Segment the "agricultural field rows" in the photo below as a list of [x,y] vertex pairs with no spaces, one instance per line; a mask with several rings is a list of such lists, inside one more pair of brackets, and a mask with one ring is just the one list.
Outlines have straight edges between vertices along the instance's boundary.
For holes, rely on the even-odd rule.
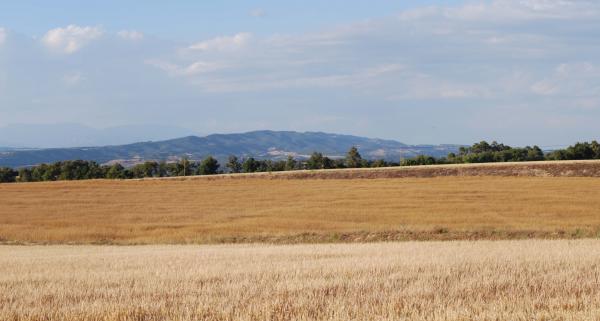
[[600,236],[600,179],[587,177],[485,176],[423,177],[363,179],[273,179],[260,176],[241,179],[218,178],[210,179],[193,178],[189,179],[105,180],[7,184],[0,184],[0,241],[5,244],[162,244],[262,242],[267,243],[349,242],[401,240],[504,239],[540,238],[576,238]]
[[62,320],[124,321],[129,320],[337,320],[431,320],[600,320],[600,240],[522,240],[507,241],[398,242],[358,244],[268,245],[262,244],[242,245],[62,246],[0,246],[0,320],[17,321]]

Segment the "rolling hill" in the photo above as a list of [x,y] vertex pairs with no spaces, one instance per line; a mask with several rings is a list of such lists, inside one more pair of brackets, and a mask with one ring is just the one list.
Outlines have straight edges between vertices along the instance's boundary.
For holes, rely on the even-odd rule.
[[135,164],[147,160],[175,160],[185,156],[193,160],[200,159],[210,155],[222,160],[226,159],[230,154],[240,157],[253,157],[265,159],[281,159],[291,155],[297,158],[304,158],[316,150],[330,157],[342,157],[351,146],[357,146],[364,157],[370,159],[382,159],[397,161],[402,157],[411,157],[421,154],[436,156],[444,156],[459,149],[460,145],[408,145],[396,141],[317,132],[267,131],[254,131],[240,134],[216,134],[203,137],[191,136],[163,141],[145,142],[123,145],[95,147],[61,148],[26,150],[16,150],[0,152],[0,166],[20,167],[73,159],[92,160],[102,163],[120,162],[125,165]]

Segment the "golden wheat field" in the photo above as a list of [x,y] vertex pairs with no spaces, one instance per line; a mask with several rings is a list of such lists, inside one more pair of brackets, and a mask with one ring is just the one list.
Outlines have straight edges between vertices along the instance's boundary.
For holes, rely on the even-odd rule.
[[[475,171],[464,176],[450,171],[451,176],[435,176],[447,169],[433,166],[410,173],[378,171],[343,171],[203,177],[184,179],[106,180],[10,184],[0,184],[0,242],[6,244],[0,246],[0,321],[83,320],[97,321],[298,320],[600,320],[600,178],[572,176],[560,166],[545,172],[529,168],[479,166],[448,168]],[[451,240],[420,242],[376,242],[383,240]],[[482,167],[499,175],[477,176]],[[240,242],[249,244],[190,244]]]
[[109,321],[145,320],[400,320],[600,320],[600,240],[521,240],[517,241],[473,241],[290,245],[200,245],[102,246],[0,246],[0,321],[71,320]]
[[132,244],[175,243],[357,241],[428,239],[465,239],[549,237],[598,237],[600,229],[600,179],[567,177],[436,177],[428,178],[352,179],[211,179],[115,181],[106,180],[10,184],[0,184],[0,238],[3,243],[97,243]]

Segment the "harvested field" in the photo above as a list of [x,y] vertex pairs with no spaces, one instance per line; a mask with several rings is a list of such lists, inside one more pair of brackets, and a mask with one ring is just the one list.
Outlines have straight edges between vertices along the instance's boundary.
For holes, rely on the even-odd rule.
[[0,184],[0,239],[2,243],[87,244],[139,244],[265,242],[274,243],[335,242],[358,242],[388,240],[516,239],[529,238],[576,238],[600,236],[600,179],[584,177],[524,177],[468,176],[420,178],[346,179],[276,179],[248,175],[243,179],[206,178],[124,181],[107,180],[11,184]]
[[136,320],[383,320],[600,320],[600,240],[555,241],[527,240],[523,241],[502,241],[420,242],[357,244],[283,245],[142,246],[132,247],[94,246],[0,246],[0,321],[65,320],[119,321]]

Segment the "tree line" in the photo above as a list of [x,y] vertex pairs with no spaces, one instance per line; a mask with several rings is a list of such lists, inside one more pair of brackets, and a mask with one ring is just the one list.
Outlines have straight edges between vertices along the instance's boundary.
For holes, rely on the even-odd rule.
[[376,160],[368,160],[363,158],[356,147],[351,147],[344,158],[331,158],[315,151],[308,159],[300,160],[290,156],[285,160],[270,160],[256,159],[252,157],[241,159],[235,156],[230,156],[223,169],[216,158],[209,156],[197,163],[184,158],[177,162],[164,162],[149,161],[127,168],[117,163],[110,165],[101,165],[96,162],[83,160],[65,161],[31,167],[15,169],[0,166],[0,182],[30,182],[68,180],[103,179],[127,179],[157,177],[171,177],[197,175],[211,175],[223,173],[244,173],[326,169],[382,167],[470,163],[539,161],[544,160],[571,160],[600,159],[600,145],[597,141],[578,143],[563,149],[545,153],[537,146],[517,148],[495,142],[490,143],[483,141],[468,147],[460,147],[458,153],[450,153],[445,157],[436,158],[431,156],[423,155],[407,159],[403,159],[398,162],[389,162],[382,159]]
[[233,155],[229,157],[223,169],[216,158],[209,156],[197,163],[184,158],[176,162],[165,162],[149,161],[127,168],[118,163],[110,165],[101,165],[94,161],[77,160],[71,161],[64,161],[17,169],[5,167],[0,168],[0,182],[33,182],[67,180],[106,179],[128,179],[158,177],[172,177],[198,175],[211,175],[225,173],[247,173],[285,171],[309,169],[350,168],[379,166],[389,166],[393,164],[382,161],[369,161],[362,158],[356,147],[352,147],[349,151],[346,158],[340,159],[332,159],[325,156],[321,153],[315,152],[307,160],[298,160],[291,156],[281,161],[258,159],[251,157],[240,159]]

